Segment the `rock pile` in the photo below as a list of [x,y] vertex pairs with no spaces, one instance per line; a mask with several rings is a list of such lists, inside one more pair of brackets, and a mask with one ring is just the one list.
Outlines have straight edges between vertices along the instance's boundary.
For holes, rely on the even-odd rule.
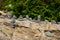
[[[16,19],[14,18],[14,22],[12,22],[13,20],[12,21],[10,17],[9,18],[5,18],[5,17],[0,17],[0,40],[60,40],[60,31],[59,28],[60,28],[59,26],[60,26],[60,24],[56,24],[55,21],[53,21],[54,23],[53,24],[51,22],[48,22],[46,19],[45,21],[41,21],[39,19],[37,21],[36,20],[30,20],[28,16],[26,16],[27,18],[23,18],[22,16],[21,17],[19,17],[19,19]],[[40,18],[40,16],[38,16]],[[11,27],[14,26],[14,27]],[[11,23],[13,23],[11,24]],[[13,18],[12,18],[13,19]]]

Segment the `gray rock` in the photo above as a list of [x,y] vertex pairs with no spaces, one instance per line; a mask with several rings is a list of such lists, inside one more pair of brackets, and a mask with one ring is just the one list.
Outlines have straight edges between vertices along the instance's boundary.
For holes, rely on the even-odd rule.
[[33,18],[32,22],[36,22],[35,18],[34,20]]
[[36,22],[38,22],[38,24],[41,20],[41,16],[39,14]]
[[40,21],[41,17],[42,16],[38,15],[38,21]]
[[9,17],[7,18],[11,18],[12,16],[11,12],[8,12],[7,16]]
[[20,15],[18,19],[20,21],[24,20],[23,19],[22,15]]
[[53,20],[52,19],[51,24],[56,24],[56,22],[57,21]]
[[13,27],[14,27],[14,25],[16,17],[15,14],[11,20],[10,26]]
[[46,36],[51,37],[52,36],[51,32],[48,31],[46,32],[45,33]]
[[5,15],[0,15],[1,18],[7,18],[7,16]]
[[57,23],[60,24],[60,22]]
[[30,20],[29,16],[27,14],[26,16],[26,20]]
[[47,20],[45,20],[46,25],[49,21]]
[[19,18],[22,19],[23,18],[21,14]]
[[26,15],[26,18],[29,19],[29,17],[30,16]]
[[29,18],[30,21],[32,21],[32,18]]

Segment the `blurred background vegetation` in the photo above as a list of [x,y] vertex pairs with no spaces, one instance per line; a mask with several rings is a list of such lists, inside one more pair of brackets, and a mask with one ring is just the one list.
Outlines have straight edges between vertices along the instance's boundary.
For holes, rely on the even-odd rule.
[[23,15],[24,18],[26,15],[30,15],[28,16],[34,19],[37,19],[37,16],[40,15],[41,15],[41,19],[43,20],[47,20],[52,21],[50,20],[60,21],[60,0],[0,0],[0,10],[3,10],[12,11],[12,14],[17,16],[18,17],[21,15]]

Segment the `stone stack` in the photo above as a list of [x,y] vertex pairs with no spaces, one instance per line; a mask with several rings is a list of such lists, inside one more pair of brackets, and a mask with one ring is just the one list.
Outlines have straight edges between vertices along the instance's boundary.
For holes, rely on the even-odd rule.
[[[6,18],[5,17],[1,18],[0,19],[0,40],[60,40],[60,32],[59,27],[60,29],[59,25],[60,27],[59,21],[57,25],[56,22],[54,20],[50,22],[48,20],[42,21],[41,20],[40,15],[39,15],[37,20],[34,21],[34,20],[28,17],[28,16],[27,14],[26,18],[23,18],[20,14],[20,16],[17,20],[15,16],[14,15],[11,19],[10,17]],[[10,15],[9,14],[9,16],[10,16]]]

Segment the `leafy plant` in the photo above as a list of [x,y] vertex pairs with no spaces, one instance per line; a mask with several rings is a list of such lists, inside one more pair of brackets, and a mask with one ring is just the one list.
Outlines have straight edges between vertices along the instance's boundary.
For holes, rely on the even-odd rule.
[[0,3],[1,7],[0,5],[0,10],[4,10],[13,11],[12,14],[17,16],[18,17],[20,16],[18,15],[23,15],[24,18],[26,16],[24,15],[29,15],[31,18],[36,19],[37,19],[37,16],[40,15],[41,15],[42,19],[42,20],[46,20],[46,19],[50,21],[53,20],[60,21],[60,0],[4,0],[1,2]]

